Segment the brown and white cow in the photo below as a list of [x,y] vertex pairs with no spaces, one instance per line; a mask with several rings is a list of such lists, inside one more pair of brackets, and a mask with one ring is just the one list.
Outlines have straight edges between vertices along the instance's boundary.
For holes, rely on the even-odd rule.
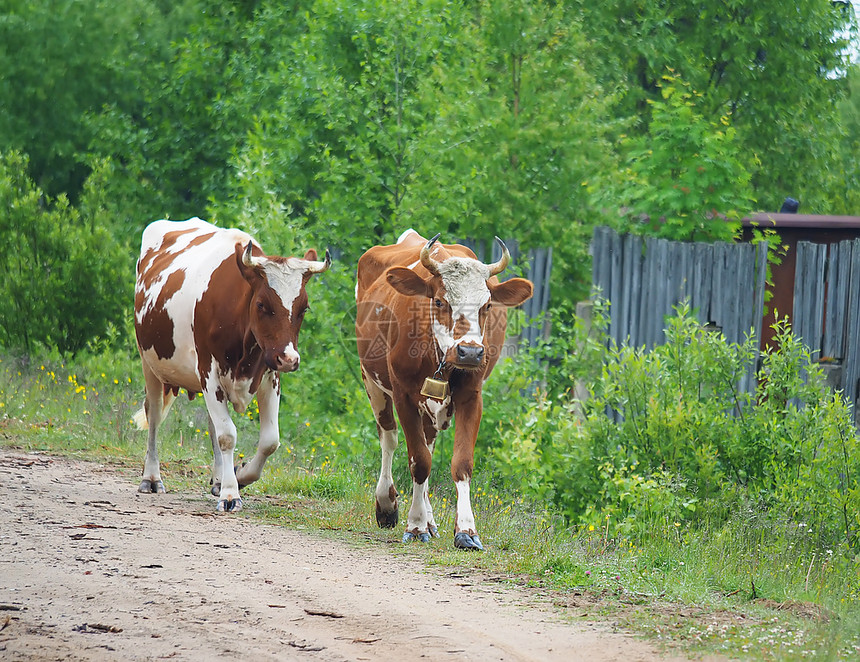
[[[305,288],[311,275],[327,270],[332,263],[328,250],[324,261],[318,261],[316,251],[308,250],[303,259],[266,256],[253,238],[240,230],[219,228],[197,218],[179,222],[160,220],[149,225],[143,232],[135,292],[135,329],[146,385],[145,407],[135,416],[140,426],[150,428],[140,492],[164,492],[157,451],[157,428],[181,387],[192,397],[202,392],[208,410],[209,430],[214,452],[212,494],[219,496],[218,511],[240,510],[242,506],[239,489],[259,479],[265,461],[279,446],[278,412],[280,389],[279,372],[292,372],[300,366],[297,338],[309,302]],[[235,471],[232,457],[236,444],[236,428],[227,409],[230,402],[237,412],[243,412],[256,395],[259,408],[260,434],[255,457]]]
[[392,459],[397,443],[396,413],[406,439],[410,471],[413,479],[412,499],[403,540],[427,541],[438,533],[428,494],[432,452],[438,431],[446,429],[455,417],[455,435],[451,472],[457,491],[457,514],[454,547],[482,550],[469,497],[474,450],[482,414],[482,387],[501,354],[506,330],[506,306],[517,306],[531,297],[534,285],[526,279],[514,278],[500,283],[496,277],[509,264],[510,254],[500,239],[502,258],[494,264],[482,264],[468,247],[436,244],[439,235],[428,241],[410,229],[393,245],[372,247],[358,261],[356,296],[357,302],[356,333],[363,380],[377,424],[382,454],[381,468],[375,494],[377,524],[382,527],[394,527],[398,519],[398,494],[392,478]]

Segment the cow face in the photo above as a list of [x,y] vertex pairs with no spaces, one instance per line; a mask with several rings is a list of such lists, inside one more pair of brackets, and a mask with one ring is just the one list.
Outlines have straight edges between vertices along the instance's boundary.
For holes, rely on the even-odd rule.
[[311,275],[327,270],[332,262],[327,250],[325,261],[317,261],[316,251],[310,249],[303,258],[273,258],[252,254],[253,245],[250,241],[243,251],[241,246],[236,246],[236,257],[240,272],[251,288],[249,315],[249,331],[262,351],[265,363],[270,369],[285,372],[295,371],[299,367],[300,357],[297,346],[298,334],[309,303],[305,287]]
[[430,256],[430,250],[438,235],[422,249],[421,262],[433,275],[425,280],[409,268],[393,267],[387,271],[387,280],[397,291],[408,296],[422,296],[430,299],[430,324],[434,338],[447,363],[463,369],[484,369],[488,356],[488,349],[485,337],[489,323],[504,324],[504,315],[492,315],[493,306],[517,306],[532,296],[533,285],[525,279],[516,278],[500,283],[493,277],[506,267],[510,259],[509,253],[502,242],[503,255],[500,261],[489,265],[472,258],[462,257],[451,257],[439,262]]

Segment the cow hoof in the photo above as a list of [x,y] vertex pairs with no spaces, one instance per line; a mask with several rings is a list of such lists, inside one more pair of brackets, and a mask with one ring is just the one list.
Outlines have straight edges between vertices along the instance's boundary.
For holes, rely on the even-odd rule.
[[438,534],[438,527],[435,525],[430,525],[429,524],[428,529],[430,536],[434,538],[439,537]]
[[408,543],[412,542],[416,540],[423,543],[426,543],[430,541],[430,534],[426,532],[420,532],[416,533],[408,531],[404,533],[402,540],[403,543]]
[[217,510],[219,512],[237,512],[242,510],[243,504],[241,498],[238,497],[234,499],[226,499],[218,501]]
[[394,511],[387,512],[382,510],[377,502],[375,511],[377,524],[381,528],[395,528],[398,522],[398,510],[395,504]]
[[162,480],[152,481],[144,478],[139,485],[138,492],[147,494],[152,493],[167,493]]
[[477,534],[471,535],[465,532],[459,532],[455,534],[454,541],[454,547],[458,549],[473,551],[483,551],[484,549],[482,544]]

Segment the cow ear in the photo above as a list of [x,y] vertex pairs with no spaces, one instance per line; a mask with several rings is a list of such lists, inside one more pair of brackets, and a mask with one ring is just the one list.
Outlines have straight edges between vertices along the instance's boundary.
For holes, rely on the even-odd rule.
[[520,305],[533,296],[533,284],[528,280],[521,278],[511,278],[509,280],[490,286],[492,300],[509,307],[514,307]]
[[309,249],[304,256],[305,261],[306,260],[313,261],[317,261],[318,259],[318,255],[316,250],[314,249]]
[[386,278],[388,282],[395,290],[404,295],[409,296],[432,296],[432,292],[427,282],[412,270],[404,267],[391,267],[386,274]]

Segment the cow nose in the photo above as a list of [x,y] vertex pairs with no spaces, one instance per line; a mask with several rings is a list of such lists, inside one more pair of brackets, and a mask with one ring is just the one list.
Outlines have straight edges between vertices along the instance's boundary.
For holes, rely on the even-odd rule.
[[480,345],[458,345],[456,349],[458,363],[466,365],[479,365],[483,359],[484,353],[484,348]]
[[291,372],[298,369],[300,362],[300,356],[295,352],[288,352],[280,355],[277,358],[277,369],[282,372]]

